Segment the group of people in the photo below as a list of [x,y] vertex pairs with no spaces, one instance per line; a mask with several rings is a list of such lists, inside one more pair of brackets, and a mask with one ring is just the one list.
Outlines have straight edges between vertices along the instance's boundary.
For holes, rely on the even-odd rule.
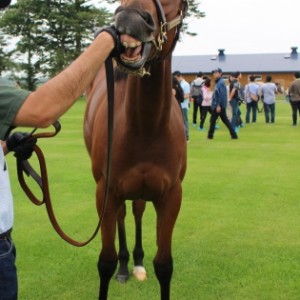
[[[208,113],[211,113],[210,124],[207,139],[213,139],[215,130],[217,127],[216,121],[220,118],[229,130],[232,139],[238,139],[237,133],[228,118],[226,113],[228,94],[224,79],[222,77],[223,71],[219,68],[214,70],[213,71],[213,76],[215,80],[215,85],[213,93],[211,90],[211,79],[200,72],[197,74],[197,78],[191,82],[191,85],[185,80],[180,71],[175,71],[173,74],[173,87],[175,96],[179,102],[182,109],[187,142],[189,139],[189,130],[188,113],[190,102],[190,95],[192,99],[194,111],[193,112],[193,125],[196,126],[197,110],[200,109],[200,123],[199,130],[204,130],[204,124]],[[176,95],[180,94],[180,89],[184,95],[182,102]]]
[[[275,110],[276,94],[278,94],[278,86],[272,80],[272,76],[267,74],[265,83],[260,84],[256,82],[254,76],[250,74],[248,84],[243,88],[240,82],[242,77],[242,73],[238,71],[229,75],[229,84],[226,86],[221,68],[218,68],[212,71],[215,82],[214,90],[211,92],[211,79],[200,72],[197,74],[195,79],[189,84],[178,70],[173,73],[173,86],[176,91],[176,97],[180,104],[182,109],[187,141],[189,141],[189,132],[188,111],[191,103],[193,106],[193,111],[192,118],[193,126],[197,126],[197,113],[200,112],[200,123],[198,129],[204,131],[204,125],[208,112],[211,116],[207,139],[213,139],[215,129],[218,128],[217,121],[220,118],[227,127],[232,139],[238,139],[237,134],[240,128],[244,126],[241,116],[240,106],[243,102],[246,106],[245,123],[256,123],[257,119],[258,106],[258,102],[262,100],[265,119],[266,123],[275,123]],[[288,90],[288,98],[291,102],[293,125],[297,126],[297,114],[300,113],[300,72],[294,72],[295,79],[292,83]],[[181,98],[177,98],[179,94],[183,94]],[[231,115],[230,122],[228,117],[229,113]]]

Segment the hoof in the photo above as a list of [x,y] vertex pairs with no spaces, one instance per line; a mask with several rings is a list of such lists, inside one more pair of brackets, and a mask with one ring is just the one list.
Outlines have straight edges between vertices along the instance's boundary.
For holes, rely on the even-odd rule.
[[142,266],[135,266],[133,272],[134,277],[139,281],[143,281],[147,279],[147,274],[145,268]]
[[117,276],[116,274],[116,278],[118,282],[124,284],[128,281],[129,277],[128,275],[122,275],[118,274]]

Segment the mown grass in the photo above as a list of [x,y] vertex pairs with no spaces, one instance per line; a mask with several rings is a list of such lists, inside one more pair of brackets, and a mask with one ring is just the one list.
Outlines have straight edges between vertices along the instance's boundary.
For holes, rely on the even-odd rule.
[[[299,279],[300,273],[300,237],[300,211],[299,170],[300,128],[291,126],[291,113],[289,105],[281,100],[276,107],[276,124],[265,124],[263,114],[258,114],[258,124],[250,124],[240,130],[238,141],[231,140],[224,125],[216,132],[214,140],[206,140],[206,132],[200,132],[191,126],[188,148],[188,170],[183,184],[184,194],[182,207],[176,226],[173,239],[174,273],[172,281],[171,298],[176,300],[195,299],[258,300],[299,299],[300,291]],[[17,262],[19,278],[19,299],[24,300],[97,299],[99,282],[97,270],[97,261],[101,245],[99,236],[85,248],[74,248],[59,238],[50,225],[44,207],[36,207],[27,201],[17,182],[13,156],[8,157],[15,202],[15,216],[14,239],[17,246]],[[82,139],[82,121],[85,102],[81,100],[61,119],[62,131],[56,138],[39,141],[47,158],[51,192],[57,216],[63,228],[76,239],[85,240],[93,231],[97,222],[94,197],[95,187],[90,169],[90,162]],[[144,233],[145,263],[149,278],[145,283],[139,283],[132,279],[124,286],[112,280],[109,292],[109,299],[159,299],[159,287],[153,271],[152,260],[155,254],[155,216],[152,205],[148,204],[144,219]],[[129,248],[133,249],[133,219],[128,208],[127,228]]]

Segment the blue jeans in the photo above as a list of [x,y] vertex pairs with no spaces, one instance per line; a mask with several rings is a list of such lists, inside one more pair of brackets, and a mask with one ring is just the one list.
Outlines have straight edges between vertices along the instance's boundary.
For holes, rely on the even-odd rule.
[[17,300],[18,296],[17,297],[18,292],[17,275],[15,263],[16,254],[16,250],[13,241],[9,237],[4,239],[0,239],[0,300]]
[[186,139],[189,140],[189,130],[188,115],[188,109],[184,108],[182,108],[182,110],[184,122],[185,127]]
[[268,104],[264,103],[265,119],[266,123],[269,123],[271,120],[271,123],[274,123],[275,119],[275,103],[271,104]]
[[239,127],[238,126],[239,111],[238,100],[236,99],[232,99],[230,102],[230,103],[232,110],[232,116],[231,123],[233,128]]
[[252,102],[245,104],[247,105],[246,118],[246,123],[249,123],[250,122],[250,118],[251,112],[252,110],[252,122],[256,122],[257,116],[257,101],[250,101]]

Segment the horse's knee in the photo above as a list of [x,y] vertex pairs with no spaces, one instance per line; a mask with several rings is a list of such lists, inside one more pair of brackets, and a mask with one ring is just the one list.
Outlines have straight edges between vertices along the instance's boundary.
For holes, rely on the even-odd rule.
[[118,259],[110,261],[105,261],[100,258],[99,257],[98,266],[98,270],[100,278],[102,279],[106,278],[108,281],[112,277],[117,267]]
[[153,263],[156,276],[158,280],[161,285],[169,285],[170,283],[173,272],[173,263],[172,258],[169,262],[165,263],[161,263],[154,261]]

